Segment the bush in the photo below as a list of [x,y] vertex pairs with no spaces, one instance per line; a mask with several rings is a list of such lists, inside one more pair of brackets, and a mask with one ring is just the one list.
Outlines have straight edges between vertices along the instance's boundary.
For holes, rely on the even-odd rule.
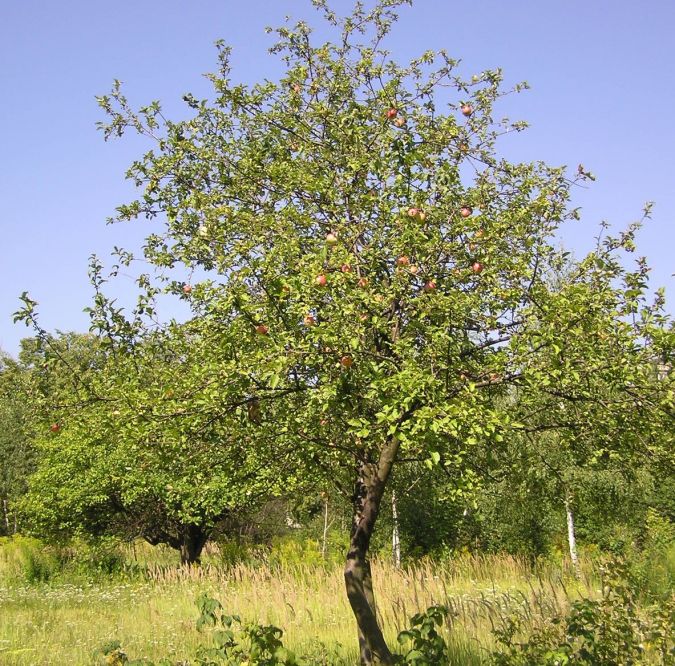
[[31,584],[47,582],[56,576],[61,570],[63,566],[62,554],[56,549],[47,546],[37,539],[18,535],[0,538],[0,578],[8,582],[27,583]]
[[636,664],[672,664],[675,657],[673,642],[675,604],[672,598],[663,604],[638,612],[636,593],[633,586],[629,584],[629,570],[626,564],[616,561],[602,569],[602,596],[599,600],[584,599],[573,602],[569,614],[559,614],[542,623],[525,639],[519,642],[526,621],[525,612],[512,614],[503,618],[501,626],[492,631],[499,647],[491,656],[496,666],[559,666],[565,665],[592,666],[604,665],[629,666]]
[[299,538],[292,535],[287,537],[278,537],[274,538],[269,552],[269,564],[273,566],[285,567],[301,567],[322,565],[325,561],[321,552],[321,544],[316,540],[309,538]]

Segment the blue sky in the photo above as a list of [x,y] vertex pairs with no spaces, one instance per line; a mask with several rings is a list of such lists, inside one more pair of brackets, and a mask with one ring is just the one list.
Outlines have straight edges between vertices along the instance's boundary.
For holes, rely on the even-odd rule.
[[[94,124],[103,118],[93,98],[108,91],[114,77],[124,81],[126,94],[135,106],[160,98],[169,116],[183,113],[182,95],[189,91],[205,96],[209,87],[201,74],[215,69],[214,40],[221,38],[234,47],[234,77],[250,82],[279,73],[279,61],[266,53],[272,38],[264,33],[264,25],[279,25],[286,14],[318,22],[308,0],[120,0],[112,2],[26,0],[2,3],[0,10],[0,78],[3,102],[0,106],[0,191],[2,204],[0,210],[0,348],[13,354],[29,330],[10,321],[24,290],[40,303],[41,322],[47,329],[86,330],[89,320],[81,311],[91,300],[86,261],[93,251],[105,258],[113,245],[134,246],[148,230],[143,224],[105,226],[105,218],[132,195],[131,185],[124,181],[124,170],[147,146],[133,137],[105,144]],[[639,253],[649,257],[654,285],[666,286],[671,312],[675,298],[675,136],[672,120],[675,103],[675,1],[661,0],[639,3],[634,0],[420,0],[403,9],[388,46],[400,61],[431,48],[444,48],[461,61],[467,74],[501,66],[509,83],[527,79],[533,89],[508,100],[503,113],[532,123],[528,132],[509,137],[502,146],[508,157],[571,165],[582,163],[599,178],[590,188],[576,191],[575,203],[582,207],[583,221],[565,231],[564,242],[579,255],[591,247],[600,221],[607,220],[617,229],[640,216],[644,201],[656,201],[653,217],[638,239]],[[344,13],[351,7],[351,0],[338,0],[332,4]]]

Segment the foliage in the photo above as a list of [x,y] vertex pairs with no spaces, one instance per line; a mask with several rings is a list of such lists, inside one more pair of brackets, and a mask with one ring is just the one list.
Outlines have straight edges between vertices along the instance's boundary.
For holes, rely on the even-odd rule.
[[0,539],[0,579],[4,584],[10,582],[18,582],[32,584],[46,582],[54,578],[62,569],[62,559],[57,549],[47,548],[39,540],[26,536],[16,535],[10,538],[4,537]]
[[[35,443],[40,452],[37,471],[30,480],[30,492],[22,504],[36,532],[68,537],[79,532],[96,535],[112,534],[128,538],[140,536],[153,543],[166,543],[182,551],[185,561],[197,558],[206,539],[216,525],[243,519],[244,512],[279,486],[279,467],[289,462],[247,442],[254,436],[243,428],[249,417],[246,408],[252,398],[242,395],[238,382],[243,373],[229,374],[233,387],[228,394],[223,379],[233,364],[234,340],[228,345],[224,336],[219,336],[220,361],[216,364],[212,348],[207,359],[202,355],[212,341],[203,339],[197,331],[176,327],[170,331],[147,338],[122,355],[91,351],[98,356],[96,373],[87,378],[86,388],[69,385],[44,395],[42,407],[58,414],[58,432],[51,432],[46,422]],[[59,358],[50,360],[53,373],[68,372]],[[284,486],[287,491],[294,484],[287,475]],[[42,353],[51,357],[51,340]]]
[[200,649],[197,656],[197,663],[207,666],[216,666],[220,664],[255,664],[259,666],[291,666],[298,663],[293,653],[284,647],[281,638],[284,632],[275,626],[263,626],[255,623],[243,624],[239,616],[224,615],[221,603],[203,594],[197,601],[200,614],[197,624],[198,630],[209,626],[214,647]]
[[628,550],[631,577],[638,591],[648,599],[655,601],[665,600],[675,594],[675,526],[671,520],[662,516],[653,509],[648,509],[642,547]]
[[592,666],[599,664],[615,664],[619,666],[648,663],[670,664],[675,656],[675,647],[672,642],[674,605],[672,598],[663,605],[639,611],[635,594],[628,580],[628,571],[626,565],[616,562],[603,570],[602,596],[598,601],[587,598],[573,602],[569,614],[550,617],[524,641],[517,641],[524,617],[511,614],[494,632],[500,648],[492,655],[496,666],[528,666],[574,664]]
[[27,478],[35,466],[35,451],[32,445],[32,429],[34,425],[30,408],[30,402],[24,399],[26,393],[27,385],[30,381],[29,372],[23,364],[0,353],[0,524],[0,535],[14,533],[20,525],[16,506],[27,487]]
[[437,627],[442,626],[448,615],[448,609],[443,606],[435,606],[428,608],[425,612],[414,615],[410,621],[410,628],[399,633],[398,640],[404,651],[397,663],[419,666],[434,666],[439,664],[448,663],[449,656],[448,647],[445,640],[438,632]]

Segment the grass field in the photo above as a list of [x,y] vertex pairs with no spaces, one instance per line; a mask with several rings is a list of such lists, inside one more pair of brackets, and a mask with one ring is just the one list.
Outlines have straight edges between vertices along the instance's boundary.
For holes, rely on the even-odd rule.
[[[311,656],[311,664],[357,664],[354,622],[344,594],[341,567],[289,565],[283,567],[242,565],[225,567],[206,564],[200,569],[179,569],[165,565],[143,564],[144,576],[136,575],[125,582],[118,575],[110,580],[67,582],[60,577],[48,583],[0,585],[0,665],[101,664],[96,652],[106,641],[119,640],[130,657],[187,659],[204,639],[195,629],[197,595],[204,591],[219,599],[228,612],[239,613],[245,619],[283,627],[285,645],[298,653]],[[451,608],[451,618],[444,630],[452,649],[456,665],[484,664],[492,645],[490,629],[511,609],[524,607],[534,623],[568,604],[571,597],[597,594],[597,583],[591,575],[577,583],[569,574],[551,565],[534,572],[525,562],[508,556],[482,557],[464,556],[443,564],[424,562],[399,570],[384,562],[376,562],[373,572],[381,617],[391,644],[410,616],[435,604],[445,604]]]

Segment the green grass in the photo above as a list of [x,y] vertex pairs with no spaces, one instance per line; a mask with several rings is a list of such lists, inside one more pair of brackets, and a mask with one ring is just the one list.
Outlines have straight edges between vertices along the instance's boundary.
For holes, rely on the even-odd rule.
[[[106,642],[117,638],[131,657],[187,659],[203,638],[195,629],[195,599],[204,590],[221,601],[228,612],[241,614],[245,619],[283,627],[285,644],[299,654],[313,654],[317,664],[355,664],[357,660],[354,622],[344,592],[341,567],[287,565],[283,567],[243,565],[221,567],[207,563],[200,569],[181,569],[158,563],[166,554],[143,547],[135,554],[145,574],[125,583],[114,577],[93,582],[65,582],[63,576],[55,576],[46,583],[0,585],[0,664],[97,664],[96,650]],[[410,616],[435,604],[448,604],[454,614],[446,635],[457,655],[456,664],[478,664],[490,644],[490,621],[510,605],[526,603],[535,607],[567,603],[558,572],[551,567],[534,579],[525,563],[511,557],[464,557],[445,564],[420,563],[400,571],[383,562],[375,562],[374,579],[380,614],[391,644]],[[17,554],[13,554],[13,573],[16,580]],[[6,574],[12,564],[6,557],[3,568]]]
[[[108,641],[119,640],[129,657],[188,659],[205,639],[195,630],[197,596],[203,591],[220,600],[228,613],[238,613],[246,620],[282,627],[286,646],[302,655],[311,655],[311,664],[352,665],[357,663],[355,625],[345,596],[341,567],[288,564],[281,566],[243,564],[227,567],[216,564],[218,553],[212,548],[202,568],[182,569],[167,564],[166,551],[137,545],[135,569],[125,582],[123,574],[91,579],[76,570],[53,574],[46,582],[20,583],[21,551],[0,548],[0,665],[79,665],[103,663],[95,651]],[[491,631],[514,608],[524,609],[533,626],[563,609],[578,595],[597,596],[599,584],[590,571],[579,583],[566,571],[550,563],[533,572],[525,562],[509,556],[463,556],[441,563],[422,561],[403,569],[396,569],[386,562],[374,562],[373,572],[379,612],[390,644],[394,646],[397,633],[408,625],[409,617],[437,603],[451,608],[451,617],[444,631],[453,653],[451,664],[469,666],[485,663],[494,644]],[[29,563],[29,567],[48,568],[54,554],[42,553],[48,563]]]

